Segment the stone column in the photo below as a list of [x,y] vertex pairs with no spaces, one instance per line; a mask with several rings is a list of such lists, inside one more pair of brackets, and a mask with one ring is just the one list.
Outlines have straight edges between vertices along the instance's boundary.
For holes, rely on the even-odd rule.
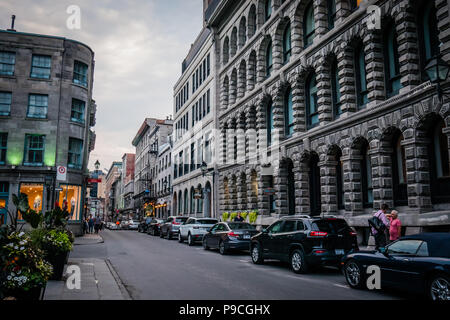
[[228,124],[227,135],[227,148],[226,152],[227,158],[227,163],[228,165],[233,164],[235,163],[234,154],[234,138],[236,134],[236,129],[234,119],[229,119],[227,123]]
[[260,174],[260,178],[258,181],[258,211],[260,215],[268,215],[270,214],[269,199],[269,195],[264,194],[263,190],[269,187],[270,185],[270,181],[272,178],[272,176],[261,176]]
[[323,213],[330,214],[338,214],[337,188],[337,175],[336,171],[337,163],[333,155],[326,155],[324,160],[318,163],[320,169],[321,191],[321,208]]
[[313,4],[314,9],[315,31],[315,38],[319,38],[328,32],[328,13],[327,0],[315,0]]
[[237,121],[237,128],[236,132],[237,142],[237,164],[241,164],[245,163],[245,144],[246,146],[245,137],[245,119],[241,119],[240,116]]
[[238,177],[237,181],[238,185],[237,187],[238,205],[238,210],[247,210],[247,200],[248,202],[247,193],[247,186],[246,175],[242,174]]
[[273,111],[273,124],[274,128],[272,132],[272,145],[276,146],[280,143],[279,142],[283,140],[284,134],[284,103],[282,94],[277,94],[273,99],[272,103]]
[[432,210],[430,180],[430,176],[428,146],[430,142],[424,131],[418,131],[415,138],[412,134],[409,138],[405,133],[405,139],[402,143],[405,149],[407,180],[408,207],[416,209],[420,212],[427,212]]
[[341,103],[342,115],[350,113],[355,112],[357,108],[356,103],[355,73],[354,62],[354,51],[350,45],[346,44],[344,48],[339,51],[337,56],[339,80],[341,96]]
[[332,120],[333,116],[332,107],[331,88],[330,75],[330,70],[329,66],[325,62],[322,57],[321,60],[318,64],[316,71],[316,77],[317,85],[318,93],[317,91],[319,110],[319,122],[321,126],[328,124]]
[[437,22],[439,33],[439,41],[443,44],[440,51],[444,60],[448,62],[450,61],[450,31],[449,33],[450,25],[450,10],[449,5],[447,0],[435,0],[435,6],[436,10]]
[[[247,168],[246,172],[247,178],[247,209],[249,210],[253,210],[257,209],[258,205],[258,191],[254,192],[252,182],[252,170],[253,169]],[[258,182],[258,177],[256,177],[256,182]]]
[[236,101],[237,95],[237,73],[236,69],[233,69],[230,80],[229,102],[229,105],[233,105]]
[[309,214],[310,212],[309,182],[309,167],[307,163],[303,161],[295,160],[293,170],[295,178],[295,198],[296,211],[300,214]]
[[231,180],[230,197],[230,206],[232,211],[236,211],[238,208],[238,195],[237,184],[237,180],[236,176],[232,176]]
[[392,147],[388,141],[381,141],[379,148],[370,149],[369,152],[371,158],[372,172],[372,179],[373,195],[374,199],[373,204],[373,208],[376,210],[381,208],[381,204],[386,203],[390,208],[394,208],[393,193],[392,164],[392,154],[393,150]]
[[245,133],[246,137],[246,158],[255,157],[256,157],[257,149],[257,144],[256,121],[256,116],[255,111],[252,107],[248,107],[245,112],[246,116],[246,125],[245,123],[246,129]]
[[419,59],[418,43],[416,23],[416,16],[413,10],[413,6],[409,5],[410,1],[402,0],[395,5],[399,7],[398,13],[395,18],[400,68],[401,80],[400,80],[402,87],[399,93],[408,92],[415,86],[421,83],[421,77]]
[[301,81],[296,81],[294,86],[292,87],[292,91],[294,124],[294,136],[300,132],[306,132],[306,125],[305,116],[306,118],[305,109],[305,103],[304,76]]
[[257,142],[257,153],[259,157],[260,157],[266,153],[267,147],[267,140],[266,127],[267,129],[266,120],[266,110],[265,105],[262,101],[258,104],[256,112],[256,118]]
[[366,68],[366,76],[368,95],[369,105],[375,105],[385,101],[384,59],[383,54],[383,49],[380,31],[368,31],[363,40],[365,58]]
[[345,194],[344,201],[346,214],[353,216],[363,213],[363,204],[361,182],[361,165],[362,157],[359,153],[359,150],[351,149],[346,151],[348,152],[340,158],[343,163],[344,185],[344,190]]
[[247,65],[247,87],[249,92],[253,90],[256,84],[257,77],[256,60],[256,55],[252,54],[250,54]]

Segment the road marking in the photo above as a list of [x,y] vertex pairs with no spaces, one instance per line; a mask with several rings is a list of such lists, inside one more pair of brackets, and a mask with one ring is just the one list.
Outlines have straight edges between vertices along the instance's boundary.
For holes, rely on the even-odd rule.
[[348,286],[339,284],[332,284],[335,286],[347,289],[350,289]]

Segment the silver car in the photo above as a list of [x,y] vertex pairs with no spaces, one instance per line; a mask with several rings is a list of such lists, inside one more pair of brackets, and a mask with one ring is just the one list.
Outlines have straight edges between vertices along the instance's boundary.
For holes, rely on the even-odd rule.
[[213,218],[200,218],[190,217],[185,223],[180,226],[178,240],[181,244],[186,238],[189,246],[195,245],[193,244],[198,241],[202,241],[204,234],[206,234],[208,230],[218,222],[218,220]]

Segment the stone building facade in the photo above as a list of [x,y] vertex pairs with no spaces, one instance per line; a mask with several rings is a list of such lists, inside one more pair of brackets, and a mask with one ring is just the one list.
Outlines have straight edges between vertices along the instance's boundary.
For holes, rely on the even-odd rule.
[[[220,140],[218,147],[220,212],[258,209],[258,224],[268,225],[281,215],[298,214],[343,216],[358,232],[363,242],[367,240],[367,218],[384,203],[398,210],[406,233],[421,231],[450,230],[449,154],[450,112],[447,99],[439,100],[435,86],[428,80],[424,70],[429,58],[440,52],[444,61],[450,61],[449,20],[449,6],[446,0],[424,1],[360,1],[341,0],[285,1],[228,1],[215,1],[214,9],[207,17],[216,45],[216,73],[220,104],[218,109]],[[380,18],[380,28],[373,22]]]
[[106,221],[110,221],[114,222],[117,221],[118,215],[117,209],[117,205],[119,193],[117,192],[118,186],[118,182],[121,178],[122,166],[122,162],[115,161],[111,165],[105,178],[105,207]]
[[[200,170],[203,162],[211,172],[216,172],[216,164],[214,160],[215,140],[214,140],[217,122],[216,95],[216,84],[214,75],[215,65],[215,59],[213,38],[210,30],[204,27],[193,44],[182,64],[182,73],[174,87],[174,142],[172,154],[173,172],[173,195],[172,206],[174,215],[213,216],[217,210],[217,192],[214,188],[214,176],[210,173],[204,176]],[[208,3],[205,1],[204,8],[208,8]]]
[[155,217],[165,219],[172,214],[172,175],[173,171],[172,164],[172,148],[173,144],[172,135],[170,135],[167,142],[160,146],[159,146],[157,163],[156,172],[156,192],[155,213]]
[[[71,215],[69,226],[77,235],[82,232],[81,220],[84,214],[86,187],[86,179],[89,175],[87,168],[90,152],[95,146],[95,133],[89,129],[95,125],[96,106],[92,98],[94,67],[94,52],[86,45],[76,41],[59,37],[0,30],[0,195],[0,223],[7,223],[6,210],[15,212],[11,196],[20,192],[28,195],[30,206],[38,211],[46,211],[52,209],[57,200],[61,206],[66,202]],[[56,166],[65,166],[67,170],[66,181],[56,181]]]

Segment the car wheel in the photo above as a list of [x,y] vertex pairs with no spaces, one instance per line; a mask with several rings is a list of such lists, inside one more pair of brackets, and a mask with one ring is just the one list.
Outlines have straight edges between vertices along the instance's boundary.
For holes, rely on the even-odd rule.
[[433,277],[429,283],[429,296],[431,300],[436,301],[450,301],[450,282],[449,278],[443,275],[438,275]]
[[363,287],[363,274],[362,269],[355,259],[353,259],[346,262],[344,268],[344,272],[346,280],[349,286],[355,289],[362,289]]
[[181,237],[181,233],[179,233],[178,236],[178,242],[181,243],[183,242],[182,235]]
[[166,235],[166,239],[169,240],[171,240],[172,236],[170,230],[168,230]]
[[202,241],[202,245],[204,249],[205,250],[209,250],[209,245],[208,247],[205,237]]
[[255,244],[252,248],[251,253],[252,262],[255,264],[262,264],[264,261],[262,254],[260,245],[259,244]]
[[188,244],[189,246],[193,246],[194,245],[194,241],[190,233],[188,235]]
[[295,249],[291,254],[290,258],[290,262],[291,268],[295,273],[306,273],[308,268],[305,259],[303,251],[299,249]]
[[163,238],[163,233],[161,229],[159,236],[161,237],[159,238]]
[[225,245],[223,241],[222,240],[219,244],[219,252],[222,256],[223,255],[227,254],[227,249],[226,251]]

